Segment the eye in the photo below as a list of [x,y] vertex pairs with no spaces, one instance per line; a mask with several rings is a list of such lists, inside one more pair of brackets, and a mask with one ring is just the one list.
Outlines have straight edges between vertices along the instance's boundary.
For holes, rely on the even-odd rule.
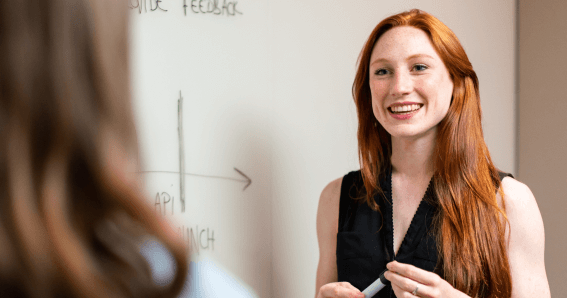
[[419,71],[423,71],[429,68],[425,65],[421,64],[417,64],[413,66],[413,70]]
[[387,69],[381,68],[382,69],[378,69],[375,71],[375,75],[381,76],[386,75],[389,73]]

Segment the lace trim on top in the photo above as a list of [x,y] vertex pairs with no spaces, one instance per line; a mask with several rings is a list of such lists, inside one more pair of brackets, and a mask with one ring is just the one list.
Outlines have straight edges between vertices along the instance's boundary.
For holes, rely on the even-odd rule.
[[[428,184],[428,186],[413,216],[409,226],[403,238],[397,253],[394,250],[394,234],[393,211],[393,200],[392,177],[392,171],[390,170],[388,179],[386,179],[387,183],[385,193],[386,204],[383,206],[389,210],[384,210],[384,217],[390,217],[387,219],[391,225],[386,225],[386,230],[388,246],[387,249],[389,261],[396,260],[397,257],[406,253],[410,253],[415,240],[419,240],[414,237],[419,234],[420,230],[425,228],[425,225],[417,225],[417,220],[425,217],[430,206],[426,201],[427,198],[431,198],[433,194],[433,176]],[[389,257],[393,255],[393,258]]]

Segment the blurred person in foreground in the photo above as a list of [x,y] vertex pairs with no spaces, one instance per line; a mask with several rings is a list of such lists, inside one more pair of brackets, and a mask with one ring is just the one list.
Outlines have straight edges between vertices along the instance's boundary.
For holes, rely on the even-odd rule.
[[[0,1],[0,286],[0,297],[176,297],[185,283],[188,267],[186,249],[169,225],[155,214],[146,202],[137,179],[137,143],[130,101],[128,42],[128,12],[125,3],[108,0],[20,0],[16,1]],[[156,282],[142,246],[149,238],[168,253],[171,273],[169,279]]]

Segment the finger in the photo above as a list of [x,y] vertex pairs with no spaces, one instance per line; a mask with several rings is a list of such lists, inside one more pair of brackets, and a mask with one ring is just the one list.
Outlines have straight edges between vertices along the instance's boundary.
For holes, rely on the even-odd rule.
[[[421,297],[438,297],[439,289],[433,286],[422,284],[418,282],[393,272],[387,271],[384,275],[387,279],[391,281],[391,284],[397,297],[412,297],[416,296]],[[412,294],[417,290],[416,295]]]
[[391,271],[422,284],[427,285],[434,285],[438,283],[440,278],[437,274],[418,268],[412,265],[396,262],[398,261],[394,261],[387,264],[387,268]]
[[416,286],[417,287],[410,290],[403,288],[400,287],[394,284],[392,284],[392,288],[396,296],[396,297],[403,298],[425,297],[439,297],[437,296],[433,296],[429,294],[431,289],[430,287],[422,285]]
[[353,289],[343,286],[343,283],[332,283],[323,286],[321,290],[322,297],[345,298],[363,298],[365,294],[363,294],[355,288]]
[[405,290],[394,284],[392,284],[392,289],[395,295],[395,297],[402,298],[414,298],[415,296],[411,293]]
[[387,279],[391,282],[392,286],[396,286],[407,292],[412,292],[416,287],[417,286],[422,285],[416,281],[413,280],[405,277],[397,273],[391,272],[392,271],[387,271],[384,275],[386,279]]
[[352,290],[356,292],[357,293],[361,293],[361,291],[348,282],[340,282],[339,284],[344,287]]

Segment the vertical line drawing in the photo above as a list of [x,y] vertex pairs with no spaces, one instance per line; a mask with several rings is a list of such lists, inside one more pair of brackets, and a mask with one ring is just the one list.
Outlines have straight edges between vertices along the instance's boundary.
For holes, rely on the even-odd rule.
[[185,212],[185,157],[184,150],[183,127],[183,98],[180,90],[180,97],[178,101],[178,122],[179,144],[179,166],[180,188],[180,192],[181,212]]
[[[157,173],[179,175],[180,193],[179,200],[181,204],[181,212],[184,213],[186,204],[185,195],[186,186],[185,183],[185,176],[191,176],[215,179],[230,180],[245,183],[245,185],[242,191],[244,191],[251,185],[252,181],[244,172],[235,167],[232,168],[242,177],[240,178],[236,178],[213,175],[206,175],[194,173],[187,173],[185,170],[185,148],[183,128],[183,102],[182,91],[179,92],[178,107],[178,128],[179,150],[179,172],[173,171],[161,170],[139,171],[140,174],[146,174]],[[172,203],[173,205],[173,197],[171,197]]]

